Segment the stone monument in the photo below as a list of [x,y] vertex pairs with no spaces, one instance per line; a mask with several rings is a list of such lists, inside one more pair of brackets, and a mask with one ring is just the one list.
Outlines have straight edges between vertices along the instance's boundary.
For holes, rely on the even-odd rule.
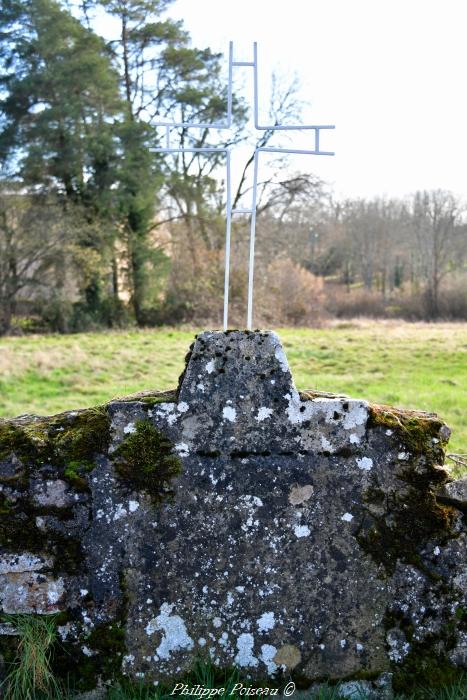
[[[64,650],[56,659],[59,674],[75,669],[83,689],[125,675],[152,683],[180,677],[201,656],[219,667],[236,667],[250,679],[291,677],[304,687],[321,680],[362,679],[375,686],[392,673],[396,690],[453,679],[466,665],[466,480],[452,482],[442,463],[450,430],[435,415],[393,409],[338,395],[296,391],[279,338],[273,332],[204,332],[196,338],[176,392],[144,392],[91,410],[70,412],[47,418],[24,416],[0,423],[0,606],[6,613],[60,613],[58,624]],[[2,625],[0,641],[5,655],[15,642],[10,625]]]

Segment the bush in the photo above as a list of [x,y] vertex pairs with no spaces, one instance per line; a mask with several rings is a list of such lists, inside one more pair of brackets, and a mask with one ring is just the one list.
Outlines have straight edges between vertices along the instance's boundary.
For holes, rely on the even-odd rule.
[[322,278],[317,277],[304,268],[294,263],[289,258],[279,258],[271,263],[257,293],[256,323],[260,320],[268,324],[297,325],[316,325],[322,322],[324,314],[324,283]]
[[[412,293],[402,290],[395,291],[386,298],[378,291],[359,287],[349,290],[339,285],[326,285],[326,308],[334,317],[341,318],[366,317],[371,318],[399,318],[409,321],[427,321],[429,308],[426,292],[422,290]],[[465,280],[460,279],[455,281],[451,281],[441,290],[439,298],[439,312],[436,320],[467,320],[467,284]]]
[[467,320],[467,281],[464,276],[464,279],[458,279],[451,282],[442,290],[440,300],[440,309],[442,317],[451,320]]
[[11,322],[11,326],[10,335],[25,335],[45,333],[50,330],[43,318],[37,315],[26,315],[24,316],[13,316]]
[[381,293],[374,290],[369,290],[365,288],[360,288],[349,290],[341,286],[334,285],[327,288],[326,309],[333,315],[338,318],[352,318],[361,316],[372,318],[383,318],[388,315],[385,301]]

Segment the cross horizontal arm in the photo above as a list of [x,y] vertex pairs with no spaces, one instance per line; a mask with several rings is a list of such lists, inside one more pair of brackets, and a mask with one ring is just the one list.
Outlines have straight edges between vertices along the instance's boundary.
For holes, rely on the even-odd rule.
[[227,153],[229,149],[223,148],[210,147],[202,148],[167,148],[163,147],[159,148],[158,147],[149,149],[153,152],[166,153],[223,153]]
[[334,156],[335,154],[334,152],[330,152],[318,150],[291,149],[268,147],[261,147],[256,149],[258,153],[259,152],[283,153],[294,154],[322,155],[330,156]]
[[210,128],[222,130],[230,129],[232,125],[231,124],[231,116],[229,113],[229,117],[227,123],[215,122],[216,123],[193,122],[156,122],[154,126],[158,127],[185,128],[191,128],[210,129]]
[[285,131],[290,130],[330,130],[335,129],[335,125],[279,125],[259,126],[255,123],[255,128],[258,130],[274,130],[272,131],[281,130]]

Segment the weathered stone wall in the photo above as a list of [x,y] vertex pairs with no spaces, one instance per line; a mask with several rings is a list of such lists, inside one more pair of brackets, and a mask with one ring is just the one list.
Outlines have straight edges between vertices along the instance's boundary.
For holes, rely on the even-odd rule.
[[[195,657],[207,655],[219,666],[237,666],[256,679],[287,671],[305,683],[323,679],[374,677],[392,671],[398,689],[414,683],[450,679],[466,664],[466,580],[465,481],[451,483],[442,465],[449,429],[434,415],[393,409],[342,396],[296,392],[279,338],[271,332],[201,333],[193,346],[177,392],[141,394],[94,409],[45,418],[27,416],[0,423],[0,603],[4,612],[61,613],[58,624],[65,651],[56,660],[62,674],[74,668],[84,688],[121,673],[151,681],[173,678],[192,666]],[[14,643],[8,625],[1,626],[5,655]]]

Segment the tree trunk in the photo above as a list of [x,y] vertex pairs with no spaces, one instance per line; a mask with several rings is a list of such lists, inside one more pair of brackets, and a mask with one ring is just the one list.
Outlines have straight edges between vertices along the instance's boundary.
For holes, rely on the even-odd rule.
[[112,294],[116,303],[119,303],[119,295],[118,272],[118,265],[116,257],[115,251],[113,251],[111,264],[112,280]]
[[13,310],[11,300],[6,298],[0,298],[0,335],[4,335],[8,333],[11,329],[11,323],[13,314]]

